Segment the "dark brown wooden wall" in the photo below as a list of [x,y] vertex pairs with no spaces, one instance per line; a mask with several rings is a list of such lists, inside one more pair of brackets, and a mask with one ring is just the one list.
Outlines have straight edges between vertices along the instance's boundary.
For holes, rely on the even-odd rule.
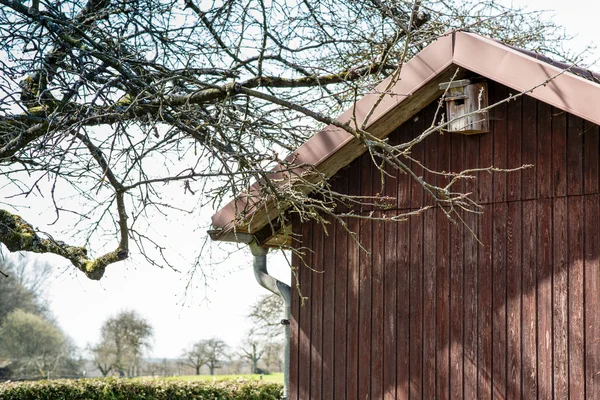
[[[451,171],[494,165],[505,169],[533,163],[533,168],[507,174],[480,173],[476,180],[463,183],[483,207],[481,215],[462,213],[466,224],[452,224],[436,207],[402,224],[352,220],[348,224],[369,252],[362,251],[339,224],[328,227],[328,233],[310,223],[292,225],[310,250],[303,259],[318,273],[301,266],[297,256],[294,261],[302,294],[308,298],[302,307],[298,295],[292,298],[291,399],[435,399],[451,398],[600,399],[600,261],[599,127],[528,97],[499,106],[491,112],[492,132],[472,137],[448,133],[431,137],[413,150],[414,157],[433,169]],[[404,175],[387,179],[384,189],[368,157],[362,156],[333,179],[336,189],[355,194],[384,194],[397,197],[397,210],[410,210],[431,203],[420,185]],[[392,142],[405,141],[431,124],[435,108],[433,104],[391,135]],[[490,103],[506,97],[510,90],[498,84],[490,84]],[[414,168],[429,180],[443,179]],[[482,244],[466,228],[471,226]]]

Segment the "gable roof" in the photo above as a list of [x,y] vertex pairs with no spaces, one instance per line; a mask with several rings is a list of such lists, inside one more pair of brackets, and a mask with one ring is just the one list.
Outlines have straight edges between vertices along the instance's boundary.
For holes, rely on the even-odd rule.
[[[439,84],[450,80],[459,66],[463,74],[470,71],[516,90],[515,94],[533,89],[528,95],[600,126],[600,76],[584,69],[557,62],[539,54],[515,48],[470,32],[452,31],[439,38],[402,66],[400,77],[386,94],[369,119],[366,130],[376,137],[383,138],[441,95]],[[353,135],[338,127],[329,125],[299,147],[288,159],[300,164],[313,165],[328,178],[365,152],[365,148]],[[269,215],[268,205],[253,203],[252,196],[241,196],[227,204],[212,217],[212,225],[216,230],[211,233],[212,240],[224,240],[229,232],[255,233],[267,225],[276,215]],[[348,124],[354,116],[359,126],[390,82],[390,76],[373,90],[336,119]],[[273,178],[281,177],[281,173],[273,171]],[[242,209],[244,217],[239,218]],[[255,187],[249,191],[259,190]]]

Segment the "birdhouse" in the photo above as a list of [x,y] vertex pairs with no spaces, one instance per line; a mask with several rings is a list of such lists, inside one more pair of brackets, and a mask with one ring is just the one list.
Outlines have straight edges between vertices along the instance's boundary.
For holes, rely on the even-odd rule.
[[447,131],[470,135],[489,132],[489,116],[488,111],[483,111],[488,105],[488,94],[486,82],[473,82],[467,79],[439,84],[439,89],[445,91],[446,119],[449,123],[446,128]]

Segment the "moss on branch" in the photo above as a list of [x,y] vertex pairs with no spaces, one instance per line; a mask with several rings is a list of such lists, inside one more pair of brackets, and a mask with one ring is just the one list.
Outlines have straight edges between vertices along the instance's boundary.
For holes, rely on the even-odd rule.
[[107,266],[113,263],[124,260],[128,257],[128,250],[119,248],[95,259],[90,259],[87,255],[87,249],[83,247],[68,245],[62,242],[53,240],[52,238],[41,238],[32,226],[19,216],[11,213],[5,210],[0,210],[0,242],[4,244],[10,252],[23,251],[28,251],[36,253],[48,253],[55,254],[70,260],[73,265],[84,273],[89,278],[95,280],[101,279]]

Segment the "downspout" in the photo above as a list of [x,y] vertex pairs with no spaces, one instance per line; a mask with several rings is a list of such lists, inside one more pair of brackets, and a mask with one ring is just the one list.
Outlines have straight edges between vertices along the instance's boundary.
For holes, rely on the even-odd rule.
[[291,287],[268,274],[266,257],[269,249],[258,244],[252,234],[244,233],[232,233],[224,235],[219,235],[221,231],[208,231],[209,234],[213,240],[225,241],[248,244],[253,256],[253,269],[256,280],[263,287],[282,298],[284,302],[283,318],[281,322],[284,326],[285,331],[284,348],[284,384],[282,400],[288,400],[289,396],[289,380],[290,358],[290,319]]
[[268,290],[282,298],[284,302],[283,318],[281,322],[284,326],[285,331],[284,348],[284,377],[283,400],[287,400],[289,396],[289,380],[290,358],[290,315],[291,293],[290,286],[278,280],[269,274],[267,268],[266,256],[268,252],[268,248],[262,247],[254,241],[248,244],[253,256],[253,268],[255,277],[259,284]]

